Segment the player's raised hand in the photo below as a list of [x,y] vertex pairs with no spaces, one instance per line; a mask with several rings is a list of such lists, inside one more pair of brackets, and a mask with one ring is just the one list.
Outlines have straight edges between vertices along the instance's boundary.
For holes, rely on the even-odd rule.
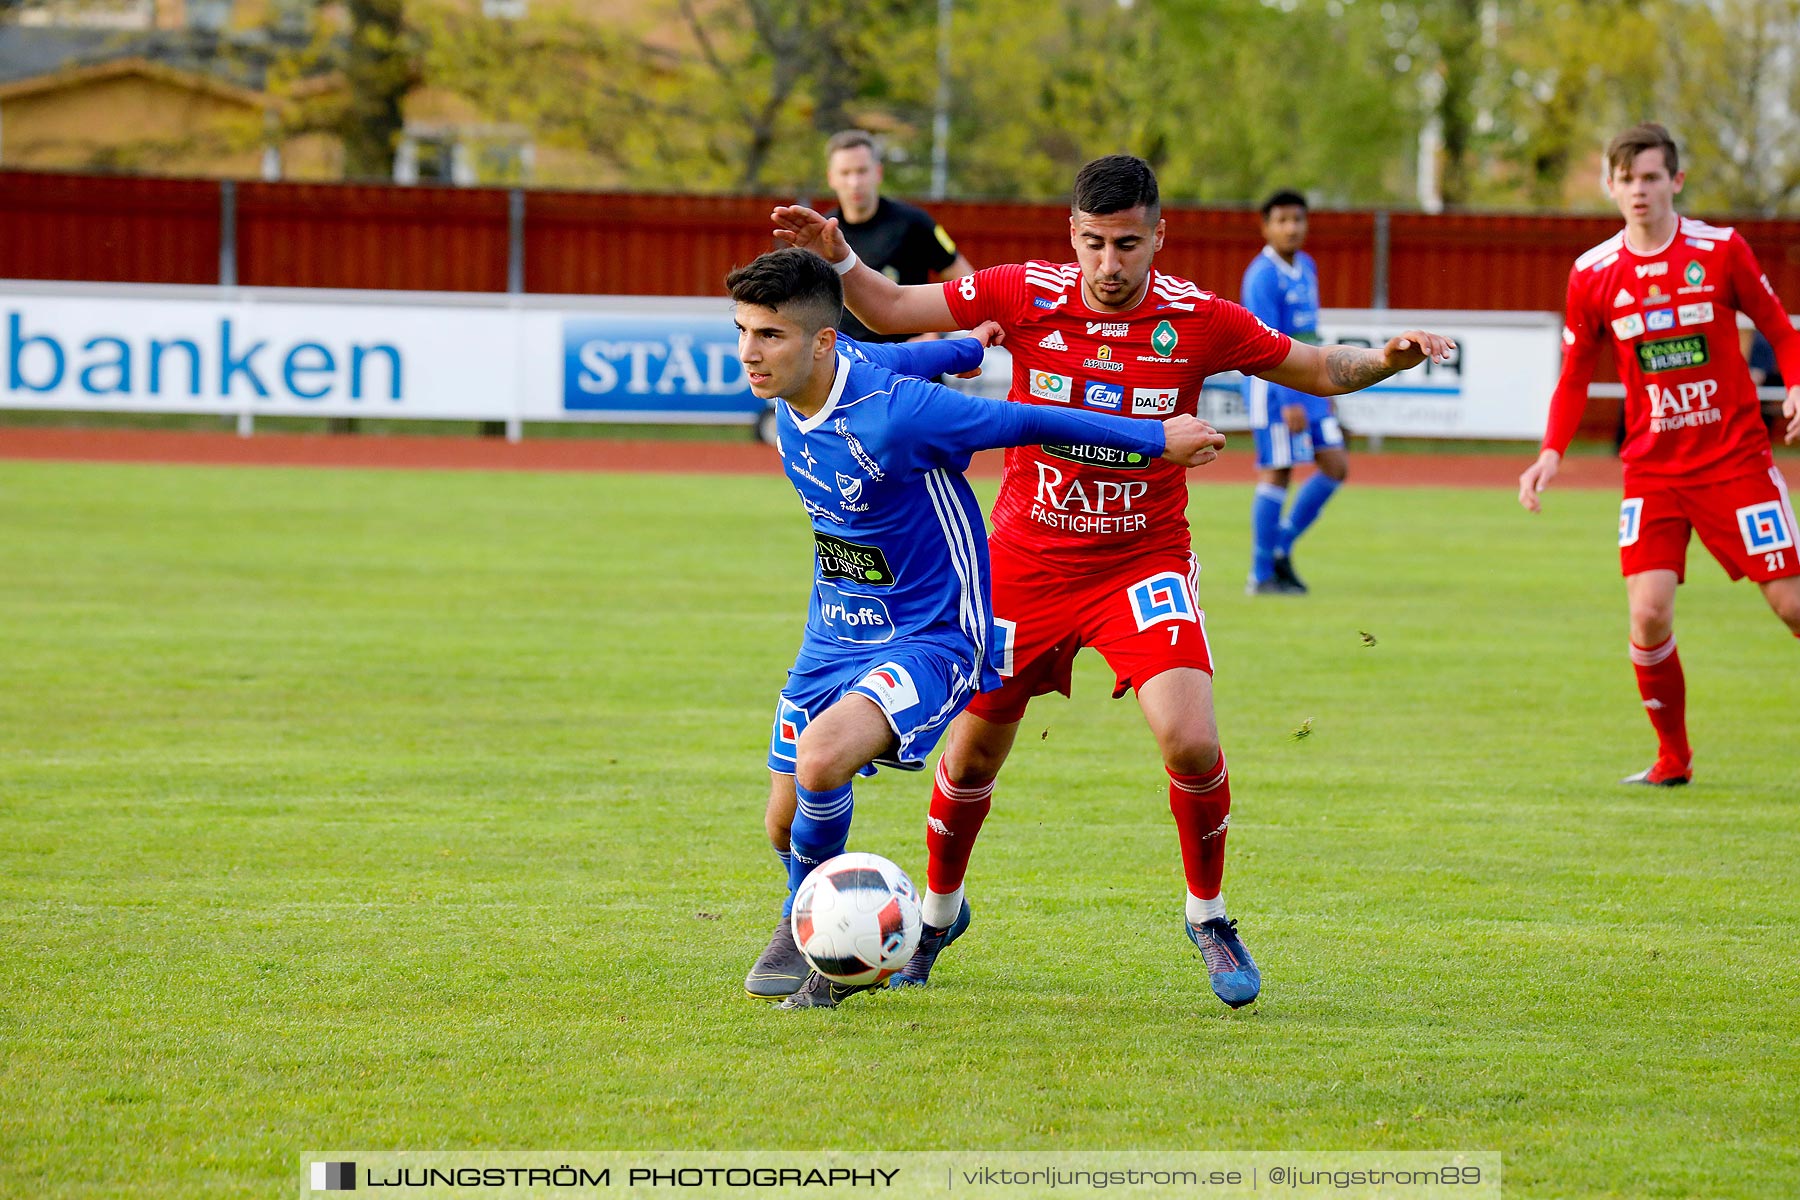
[[773,236],[785,245],[811,250],[834,263],[846,257],[851,250],[839,229],[837,218],[826,218],[807,206],[777,206],[772,212]]
[[1793,444],[1800,440],[1800,384],[1788,387],[1782,409],[1782,413],[1787,419],[1784,437],[1785,444]]
[[1203,466],[1215,460],[1226,443],[1225,436],[1206,422],[1186,413],[1170,418],[1163,423],[1166,445],[1162,457],[1187,467]]
[[1386,364],[1394,371],[1406,370],[1427,360],[1439,363],[1447,361],[1456,344],[1445,336],[1418,330],[1408,330],[1387,341],[1383,351]]
[[1558,472],[1561,456],[1556,450],[1544,449],[1534,463],[1520,475],[1518,502],[1529,512],[1536,513],[1542,511],[1538,496],[1547,488]]

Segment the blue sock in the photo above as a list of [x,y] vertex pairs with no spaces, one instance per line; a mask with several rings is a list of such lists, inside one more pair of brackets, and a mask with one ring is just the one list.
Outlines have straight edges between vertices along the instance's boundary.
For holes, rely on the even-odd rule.
[[1280,534],[1275,553],[1283,555],[1290,553],[1293,543],[1315,522],[1323,508],[1338,488],[1338,482],[1322,472],[1315,471],[1300,489],[1287,516],[1280,524]]
[[788,896],[783,908],[784,914],[791,912],[794,896],[806,876],[820,863],[843,853],[851,824],[853,803],[852,784],[846,783],[828,792],[816,792],[797,786],[797,808],[790,832],[790,858],[788,880]]
[[1274,484],[1259,483],[1256,488],[1252,507],[1253,529],[1253,555],[1252,578],[1259,582],[1273,578],[1273,557],[1275,553],[1282,510],[1286,497],[1286,488]]

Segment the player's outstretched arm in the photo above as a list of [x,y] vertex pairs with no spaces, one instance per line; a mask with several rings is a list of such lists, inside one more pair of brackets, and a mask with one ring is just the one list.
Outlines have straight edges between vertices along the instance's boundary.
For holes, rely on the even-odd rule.
[[869,329],[888,334],[946,332],[957,328],[940,284],[901,285],[857,260],[847,271],[840,268],[854,255],[835,218],[827,218],[805,206],[778,206],[771,213],[774,237],[786,245],[814,251],[840,269],[847,306]]
[[1293,342],[1288,355],[1277,367],[1260,373],[1261,377],[1277,384],[1321,396],[1337,395],[1360,390],[1428,360],[1444,363],[1455,348],[1455,343],[1442,335],[1410,329],[1389,340],[1384,347],[1377,349],[1341,345],[1317,346],[1298,341]]
[[995,342],[998,326],[989,321],[970,336],[901,343],[879,343],[855,341],[842,333],[838,335],[840,345],[849,344],[865,360],[899,374],[928,379],[947,374],[972,377],[980,374],[985,348]]
[[1545,448],[1541,451],[1537,460],[1520,475],[1518,499],[1521,504],[1528,512],[1537,513],[1541,511],[1540,494],[1545,491],[1560,469],[1561,455],[1557,450]]

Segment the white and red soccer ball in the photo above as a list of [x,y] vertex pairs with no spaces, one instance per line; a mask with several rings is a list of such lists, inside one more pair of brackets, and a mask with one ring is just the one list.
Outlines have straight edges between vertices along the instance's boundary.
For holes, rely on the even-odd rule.
[[823,976],[841,984],[869,984],[881,982],[904,967],[918,947],[922,928],[920,897],[910,879],[896,864],[877,855],[859,852],[840,855],[822,863],[805,878],[797,891],[791,917],[794,938],[805,959]]

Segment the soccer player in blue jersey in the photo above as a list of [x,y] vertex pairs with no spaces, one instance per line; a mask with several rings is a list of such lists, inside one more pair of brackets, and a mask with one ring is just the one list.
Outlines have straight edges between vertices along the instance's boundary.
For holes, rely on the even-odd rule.
[[[787,903],[813,866],[844,851],[851,819],[853,777],[876,764],[918,770],[949,723],[976,691],[998,686],[1002,647],[993,635],[987,548],[981,510],[962,473],[976,450],[1040,442],[1089,444],[1195,467],[1214,460],[1225,439],[1202,420],[1184,415],[1157,422],[981,399],[893,372],[840,352],[834,327],[842,305],[841,271],[808,250],[772,250],[728,276],[743,362],[753,394],[777,402],[778,451],[811,520],[816,546],[813,592],[803,642],[778,703],[769,756],[773,808],[789,788],[794,796]],[[812,973],[782,1007],[830,1007],[868,986],[840,986]],[[797,956],[785,914],[760,962]],[[967,338],[938,347],[967,356],[951,369],[973,366]]]
[[[1258,481],[1253,504],[1253,561],[1246,589],[1249,594],[1305,594],[1307,589],[1293,569],[1291,553],[1294,543],[1313,523],[1348,473],[1344,438],[1331,399],[1287,388],[1258,377],[1247,377],[1243,386],[1257,450]],[[1315,261],[1302,249],[1308,228],[1306,199],[1297,192],[1284,190],[1272,194],[1260,208],[1265,247],[1246,269],[1242,284],[1242,304],[1271,327],[1301,342],[1318,343],[1319,286]],[[1316,466],[1284,516],[1292,466],[1310,462]]]

